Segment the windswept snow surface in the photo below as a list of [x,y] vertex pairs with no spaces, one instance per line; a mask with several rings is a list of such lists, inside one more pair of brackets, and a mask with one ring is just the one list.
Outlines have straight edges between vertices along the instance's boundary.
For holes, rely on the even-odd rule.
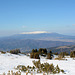
[[[33,66],[33,65],[32,61],[36,59],[31,59],[27,56],[22,54],[18,55],[10,54],[11,53],[1,54],[0,52],[0,73],[1,75],[4,71],[6,73],[10,70],[16,71],[15,70],[14,68],[19,65],[23,65],[28,66],[28,65]],[[40,60],[42,64],[43,63],[47,62],[51,64],[52,62],[56,67],[57,63],[60,68],[61,69],[65,70],[66,74],[65,75],[75,75],[75,60],[74,60],[71,58],[66,58],[67,60],[68,61],[64,60],[59,60],[61,61],[57,60],[49,60],[42,57],[41,58]],[[57,75],[63,75],[65,74],[59,73],[61,74],[54,74]],[[26,74],[22,72],[22,75],[24,75]],[[41,74],[35,74],[38,75],[43,75]],[[28,75],[30,75],[29,73]],[[37,59],[36,60],[37,62]],[[50,73],[50,75],[51,75],[51,74]]]

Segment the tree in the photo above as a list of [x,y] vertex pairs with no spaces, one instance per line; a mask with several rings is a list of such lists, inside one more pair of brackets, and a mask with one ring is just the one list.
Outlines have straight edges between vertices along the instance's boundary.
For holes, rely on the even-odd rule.
[[49,53],[51,53],[52,55],[52,53],[51,49]]
[[42,48],[39,49],[39,53],[41,56],[42,52]]
[[50,53],[47,54],[47,59],[52,59],[52,54]]
[[39,54],[38,53],[34,53],[34,58],[36,59],[40,59]]
[[37,52],[37,49],[35,49],[35,52]]
[[39,54],[42,55],[43,54],[47,54],[47,49],[45,48],[40,48],[39,50]]
[[32,53],[36,53],[37,51],[37,49],[32,49]]
[[64,52],[62,52],[59,54],[59,58],[64,58],[65,55]]
[[56,67],[56,72],[59,73],[60,73],[60,69],[58,65]]
[[9,53],[16,54],[21,53],[20,50],[21,49],[14,49],[9,51],[11,52]]
[[34,53],[30,53],[30,58],[34,58]]
[[40,58],[38,53],[30,53],[30,58],[40,59]]
[[35,52],[33,48],[32,51],[33,54]]
[[75,57],[75,51],[71,51],[70,53],[70,57]]
[[51,49],[50,51],[47,55],[47,59],[52,59],[53,55]]

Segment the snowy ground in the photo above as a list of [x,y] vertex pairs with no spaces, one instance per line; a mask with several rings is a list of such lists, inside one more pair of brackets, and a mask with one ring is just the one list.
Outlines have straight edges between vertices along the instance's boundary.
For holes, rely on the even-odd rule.
[[[14,67],[19,66],[17,65],[22,65],[29,66],[27,65],[33,66],[33,65],[32,61],[36,59],[31,59],[25,55],[14,55],[9,53],[3,54],[0,53],[0,74],[4,73],[2,72],[6,72],[6,73],[10,70],[11,70],[15,71]],[[75,75],[75,60],[74,60],[71,58],[66,58],[67,60],[68,61],[64,60],[59,60],[61,61],[57,60],[49,60],[42,57],[41,59],[41,63],[46,63],[44,62],[52,63],[56,66],[58,64],[60,68],[61,69],[65,70],[66,74],[67,75]],[[61,73],[59,74],[54,74],[57,75],[64,75]],[[22,75],[25,75],[25,73],[22,73]],[[41,74],[36,74],[39,75],[43,75]],[[30,75],[29,73],[28,75]]]

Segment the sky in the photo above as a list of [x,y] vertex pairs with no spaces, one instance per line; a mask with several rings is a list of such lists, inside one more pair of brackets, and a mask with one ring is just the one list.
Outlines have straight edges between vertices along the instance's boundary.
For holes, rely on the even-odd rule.
[[0,36],[8,36],[21,33],[26,32],[41,31],[53,32],[67,35],[71,35],[75,36],[75,0],[0,0]]

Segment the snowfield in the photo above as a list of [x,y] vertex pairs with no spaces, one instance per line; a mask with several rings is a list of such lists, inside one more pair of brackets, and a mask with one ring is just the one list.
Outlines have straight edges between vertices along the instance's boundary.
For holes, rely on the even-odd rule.
[[[28,66],[28,65],[33,66],[32,60],[33,61],[34,60],[38,60],[36,59],[31,59],[27,56],[22,54],[18,55],[8,53],[4,54],[1,54],[0,52],[0,73],[1,75],[4,71],[6,73],[10,70],[16,71],[14,68],[19,65],[23,65]],[[61,69],[65,70],[65,72],[66,74],[64,75],[75,75],[75,60],[71,59],[73,58],[67,58],[69,57],[65,58],[68,60],[52,60],[46,59],[43,57],[42,56],[40,60],[42,64],[43,63],[47,62],[51,64],[52,62],[56,67],[57,63],[60,68]],[[61,74],[54,74],[56,75],[63,75],[65,74],[59,73]],[[26,74],[22,72],[22,75],[24,75]],[[35,74],[38,75],[44,75],[42,74]],[[53,75],[53,74],[49,74],[52,75]],[[29,73],[28,75],[30,75]]]

